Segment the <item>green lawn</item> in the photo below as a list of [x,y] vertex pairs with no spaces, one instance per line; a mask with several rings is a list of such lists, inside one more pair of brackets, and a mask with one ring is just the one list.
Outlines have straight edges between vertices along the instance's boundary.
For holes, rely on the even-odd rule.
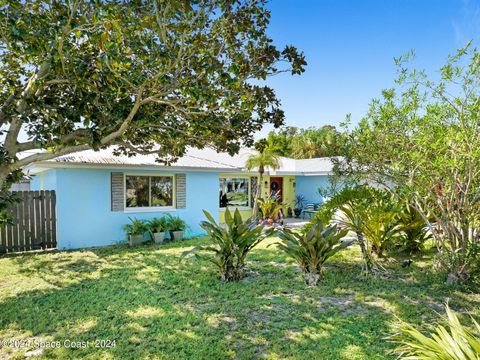
[[[389,277],[365,279],[359,275],[359,253],[354,247],[330,260],[324,281],[318,288],[306,288],[294,264],[274,247],[266,248],[266,242],[252,253],[248,261],[249,276],[238,284],[223,284],[218,280],[215,271],[206,261],[179,261],[179,253],[205,239],[193,239],[180,243],[161,246],[148,245],[136,248],[116,247],[91,250],[15,256],[0,259],[0,340],[26,340],[23,348],[0,347],[0,358],[22,358],[26,353],[48,358],[137,358],[219,359],[226,358],[250,359],[255,358],[280,359],[384,359],[393,345],[385,340],[397,316],[408,321],[431,326],[436,318],[436,311],[443,311],[443,304],[448,298],[454,310],[480,315],[480,295],[449,288],[433,273],[429,257],[417,259],[410,268],[402,269],[394,259],[388,260]],[[73,342],[89,342],[85,349],[58,348],[37,350],[33,342],[58,341],[62,344],[66,340]],[[94,342],[101,339],[115,341],[115,348],[94,348]]]

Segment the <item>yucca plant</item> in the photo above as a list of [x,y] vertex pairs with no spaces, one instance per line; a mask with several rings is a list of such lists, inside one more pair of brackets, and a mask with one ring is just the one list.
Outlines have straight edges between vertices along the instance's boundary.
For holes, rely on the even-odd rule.
[[[265,230],[263,225],[258,225],[250,219],[244,222],[241,217],[239,210],[237,208],[232,216],[231,212],[227,209],[225,212],[225,224],[218,224],[208,211],[203,211],[208,221],[203,221],[199,224],[207,233],[214,246],[199,246],[183,253],[182,257],[193,255],[198,258],[206,259],[213,263],[218,269],[222,281],[226,282],[237,281],[244,277],[245,260],[248,253],[265,238],[272,235],[274,231],[273,229]],[[208,255],[203,255],[198,251],[206,251],[212,253]]]
[[354,241],[341,241],[347,234],[349,230],[339,230],[337,226],[332,226],[324,227],[321,222],[315,222],[309,231],[300,232],[296,232],[286,229],[280,232],[279,237],[283,240],[278,245],[285,253],[293,258],[301,268],[304,274],[305,283],[310,286],[316,286],[319,282],[322,276],[324,263],[331,257],[339,251],[350,245]]
[[400,323],[396,328],[396,333],[390,338],[399,345],[395,352],[403,359],[434,360],[480,360],[480,325],[472,318],[476,334],[469,331],[465,326],[461,324],[456,314],[446,304],[446,317],[443,318],[444,325],[440,324],[436,327],[435,332],[429,335],[425,335],[412,325],[404,322]]

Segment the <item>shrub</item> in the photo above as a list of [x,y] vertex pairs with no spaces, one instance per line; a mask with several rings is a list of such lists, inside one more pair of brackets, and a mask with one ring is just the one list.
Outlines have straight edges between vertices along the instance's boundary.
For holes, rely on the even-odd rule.
[[263,199],[259,198],[258,201],[259,210],[263,219],[270,219],[274,221],[278,219],[281,208],[282,210],[282,205],[278,203],[275,199],[269,198],[271,199]]
[[123,225],[123,229],[127,234],[128,235],[143,235],[148,229],[147,223],[143,220],[141,220],[134,218],[130,218],[129,216],[130,224]]
[[417,252],[421,250],[428,239],[432,238],[432,234],[430,233],[425,220],[417,209],[413,206],[405,205],[399,213],[399,228],[402,233],[402,236],[399,243],[400,250],[411,253]]
[[[182,257],[193,255],[198,258],[206,259],[214,264],[218,269],[222,281],[226,282],[237,281],[244,277],[245,260],[248,253],[252,249],[265,238],[272,235],[274,231],[273,229],[264,230],[264,226],[258,225],[250,219],[244,222],[241,217],[240,213],[237,208],[232,216],[231,212],[227,209],[225,212],[225,222],[224,226],[216,223],[210,213],[204,210],[207,221],[203,221],[199,224],[207,233],[210,239],[214,242],[214,246],[199,246],[183,253]],[[199,251],[206,251],[211,253],[211,255],[204,255],[199,253]]]
[[470,332],[465,326],[461,324],[456,314],[446,305],[446,317],[442,319],[449,331],[444,326],[440,324],[436,327],[435,332],[429,336],[425,335],[413,326],[407,323],[403,322],[397,326],[397,333],[391,337],[399,346],[396,351],[400,358],[426,360],[442,360],[446,359],[459,360],[476,360],[480,359],[480,325],[472,318],[477,334]]
[[148,228],[151,233],[158,233],[165,232],[168,228],[168,222],[166,217],[159,217],[161,218],[154,217],[149,221],[147,222]]
[[166,218],[167,229],[171,231],[183,231],[187,229],[187,226],[185,221],[179,217],[177,216],[173,216],[169,213]]
[[349,232],[346,230],[340,230],[335,226],[329,226],[325,228],[321,222],[315,222],[309,231],[297,232],[285,229],[278,234],[283,241],[277,245],[296,261],[303,271],[306,284],[312,286],[316,286],[322,277],[323,265],[328,259],[339,251],[350,245],[354,241],[346,241],[342,242],[341,240]]

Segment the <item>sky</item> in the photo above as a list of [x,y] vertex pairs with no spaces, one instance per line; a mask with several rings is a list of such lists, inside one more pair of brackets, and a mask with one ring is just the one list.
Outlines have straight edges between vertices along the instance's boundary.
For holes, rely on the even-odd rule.
[[[470,41],[478,48],[480,37],[480,0],[269,0],[268,7],[271,11],[269,34],[279,48],[291,43],[305,53],[308,64],[305,72],[300,76],[282,74],[269,79],[267,83],[275,89],[285,111],[287,125],[303,127],[341,124],[347,114],[351,114],[352,125],[358,122],[366,112],[371,99],[379,97],[381,90],[394,86],[395,72],[394,59],[414,49],[416,56],[414,66],[433,74],[444,64],[447,56]],[[271,128],[267,127],[256,136],[263,137]]]

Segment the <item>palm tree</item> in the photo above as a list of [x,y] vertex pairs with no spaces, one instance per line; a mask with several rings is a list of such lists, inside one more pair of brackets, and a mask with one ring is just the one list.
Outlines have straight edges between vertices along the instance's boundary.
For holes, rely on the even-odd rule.
[[256,191],[253,212],[253,216],[257,216],[258,212],[258,200],[261,195],[261,188],[263,181],[263,176],[266,168],[277,169],[280,167],[280,157],[278,154],[277,150],[269,145],[266,145],[259,148],[255,153],[250,155],[246,162],[245,166],[247,170],[252,170],[258,167],[259,179]]

